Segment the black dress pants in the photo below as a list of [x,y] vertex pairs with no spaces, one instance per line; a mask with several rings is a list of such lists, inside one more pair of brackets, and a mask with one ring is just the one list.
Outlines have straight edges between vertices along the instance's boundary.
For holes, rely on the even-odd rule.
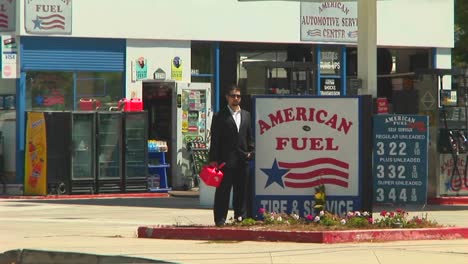
[[246,198],[247,192],[246,188],[247,174],[248,166],[243,166],[238,168],[223,168],[222,170],[224,174],[223,180],[218,188],[216,188],[214,202],[214,220],[216,224],[225,222],[227,217],[229,206],[231,187],[233,191],[233,202],[234,216],[236,220],[239,217],[246,218]]

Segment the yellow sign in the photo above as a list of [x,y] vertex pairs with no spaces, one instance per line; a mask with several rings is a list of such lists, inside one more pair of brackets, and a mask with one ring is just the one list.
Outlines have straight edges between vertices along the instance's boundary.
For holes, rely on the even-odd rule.
[[46,140],[46,128],[45,119],[43,113],[37,112],[29,112],[27,116],[26,143],[25,158],[25,181],[24,185],[25,187],[24,191],[26,195],[47,195],[46,180],[47,157]]
[[171,65],[171,78],[172,80],[181,81],[182,79],[182,69],[183,71],[182,61],[180,57],[177,56],[173,58]]

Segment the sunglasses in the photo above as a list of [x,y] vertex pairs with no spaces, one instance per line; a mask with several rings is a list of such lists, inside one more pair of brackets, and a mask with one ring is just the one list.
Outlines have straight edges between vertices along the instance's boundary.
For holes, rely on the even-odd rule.
[[229,97],[234,98],[241,98],[241,95],[235,94],[229,94]]

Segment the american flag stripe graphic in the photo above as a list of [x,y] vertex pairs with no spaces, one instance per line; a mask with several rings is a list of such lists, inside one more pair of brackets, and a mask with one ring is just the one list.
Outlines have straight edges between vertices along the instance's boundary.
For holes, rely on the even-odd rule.
[[335,169],[329,168],[321,168],[323,169],[319,169],[304,173],[288,173],[286,177],[286,178],[291,179],[303,180],[304,179],[312,179],[317,177],[321,177],[323,175],[333,175],[347,179],[349,177],[348,173],[340,171]]
[[308,30],[307,33],[309,36],[321,36],[321,30],[319,29],[315,29],[313,30]]
[[348,163],[343,162],[339,160],[332,158],[319,158],[311,160],[302,162],[291,163],[285,162],[278,162],[278,166],[289,169],[296,168],[303,168],[327,163],[341,167],[345,169],[348,169],[349,167]]
[[8,23],[8,15],[4,14],[5,13],[0,13],[0,28],[8,28],[9,24]]
[[351,31],[349,32],[348,33],[348,37],[352,38],[356,38],[358,35],[358,31]]
[[308,188],[320,185],[321,184],[326,184],[335,185],[347,188],[348,187],[349,169],[349,164],[340,160],[332,158],[319,158],[301,162],[278,162],[278,166],[283,168],[291,170],[283,177],[285,186],[292,188]]
[[286,187],[293,188],[309,188],[324,184],[336,185],[347,188],[348,187],[348,183],[347,182],[336,179],[317,179],[317,180],[309,182],[301,182],[303,183],[285,181],[284,183]]
[[45,29],[46,30],[56,28],[65,29],[65,17],[61,15],[57,14],[52,14],[54,15],[44,16],[39,16],[38,18],[42,20],[41,25],[41,29]]

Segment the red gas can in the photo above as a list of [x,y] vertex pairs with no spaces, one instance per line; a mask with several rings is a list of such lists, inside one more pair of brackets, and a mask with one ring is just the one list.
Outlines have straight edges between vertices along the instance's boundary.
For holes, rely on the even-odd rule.
[[131,111],[130,108],[130,99],[124,98],[120,100],[119,99],[118,105],[118,109],[122,111]]
[[93,111],[100,107],[100,101],[96,100],[92,98],[81,98],[79,102],[79,109],[85,111]]
[[143,111],[143,101],[139,98],[134,98],[130,99],[130,111]]
[[118,101],[118,108],[122,111],[142,111],[143,109],[143,103],[141,99],[139,98],[134,98],[130,99],[124,98]]
[[206,185],[214,187],[219,187],[223,178],[224,174],[223,173],[220,169],[226,164],[224,162],[217,167],[206,165],[203,166],[199,174],[200,177]]

